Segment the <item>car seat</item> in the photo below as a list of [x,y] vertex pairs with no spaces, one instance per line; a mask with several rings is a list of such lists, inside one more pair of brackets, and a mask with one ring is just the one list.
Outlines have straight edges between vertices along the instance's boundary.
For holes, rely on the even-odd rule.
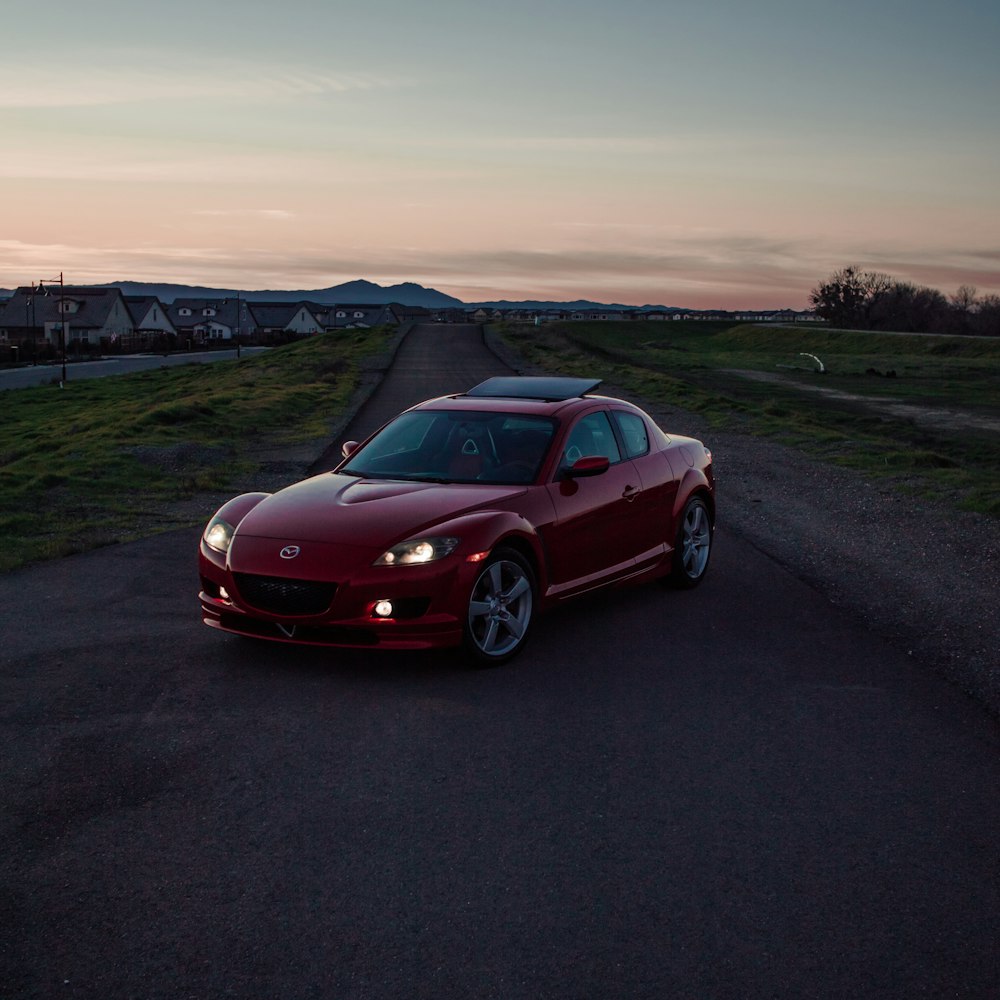
[[450,457],[448,467],[448,477],[459,480],[475,480],[489,464],[489,443],[487,431],[480,425],[460,424],[452,434],[449,446]]

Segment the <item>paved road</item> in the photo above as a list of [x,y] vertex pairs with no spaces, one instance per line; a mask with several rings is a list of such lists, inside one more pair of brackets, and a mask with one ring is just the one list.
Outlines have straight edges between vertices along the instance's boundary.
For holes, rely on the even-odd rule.
[[[991,998],[1000,996],[999,727],[978,708],[851,620],[725,527],[725,486],[711,577],[694,593],[628,588],[562,608],[543,620],[523,656],[505,669],[470,672],[456,656],[322,652],[248,643],[207,630],[197,621],[195,532],[178,532],[0,577],[3,641],[0,647],[0,845],[0,997],[12,998],[525,998]],[[455,365],[455,390],[497,367],[473,334],[422,327],[405,345],[385,399],[371,405],[393,409],[441,368]]]
[[[67,365],[67,384],[83,379],[117,375],[170,366],[211,362],[236,359],[236,349],[228,350],[181,353],[167,355],[155,354],[124,355],[112,358],[83,362],[72,362]],[[56,383],[62,378],[62,367],[60,363],[0,370],[0,390]],[[251,356],[270,348],[245,347],[240,349],[243,356]]]

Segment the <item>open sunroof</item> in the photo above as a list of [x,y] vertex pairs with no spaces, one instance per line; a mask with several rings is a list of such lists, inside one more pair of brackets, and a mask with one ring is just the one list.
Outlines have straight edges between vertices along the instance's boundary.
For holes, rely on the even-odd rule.
[[593,391],[600,385],[602,380],[581,378],[536,376],[523,376],[519,377],[496,377],[488,379],[467,392],[466,395],[474,397],[531,399],[555,402],[579,397]]

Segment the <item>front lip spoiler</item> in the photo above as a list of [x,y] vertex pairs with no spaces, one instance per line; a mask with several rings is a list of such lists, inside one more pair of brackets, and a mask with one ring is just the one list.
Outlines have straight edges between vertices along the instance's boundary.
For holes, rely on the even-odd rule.
[[312,645],[354,647],[360,648],[380,645],[379,637],[371,630],[356,627],[332,625],[286,625],[276,622],[268,622],[229,612],[216,616],[207,614],[203,616],[205,624],[236,634],[273,641]]
[[202,620],[205,625],[232,634],[287,644],[342,648],[401,650],[415,650],[455,646],[461,642],[461,628],[458,622],[437,620],[421,624],[414,620],[387,620],[379,622],[377,627],[368,627],[363,623],[282,623],[255,618],[233,609],[230,605],[220,606],[219,602],[202,594]]

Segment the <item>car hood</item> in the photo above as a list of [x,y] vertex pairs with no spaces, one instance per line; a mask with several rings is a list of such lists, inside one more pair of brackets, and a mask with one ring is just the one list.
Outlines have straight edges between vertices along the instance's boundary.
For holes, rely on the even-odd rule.
[[326,473],[290,486],[264,499],[245,516],[238,526],[238,536],[301,541],[313,541],[364,546],[385,547],[439,523],[477,509],[487,507],[525,492],[524,486],[492,486],[473,484],[440,484],[360,479],[339,474]]

